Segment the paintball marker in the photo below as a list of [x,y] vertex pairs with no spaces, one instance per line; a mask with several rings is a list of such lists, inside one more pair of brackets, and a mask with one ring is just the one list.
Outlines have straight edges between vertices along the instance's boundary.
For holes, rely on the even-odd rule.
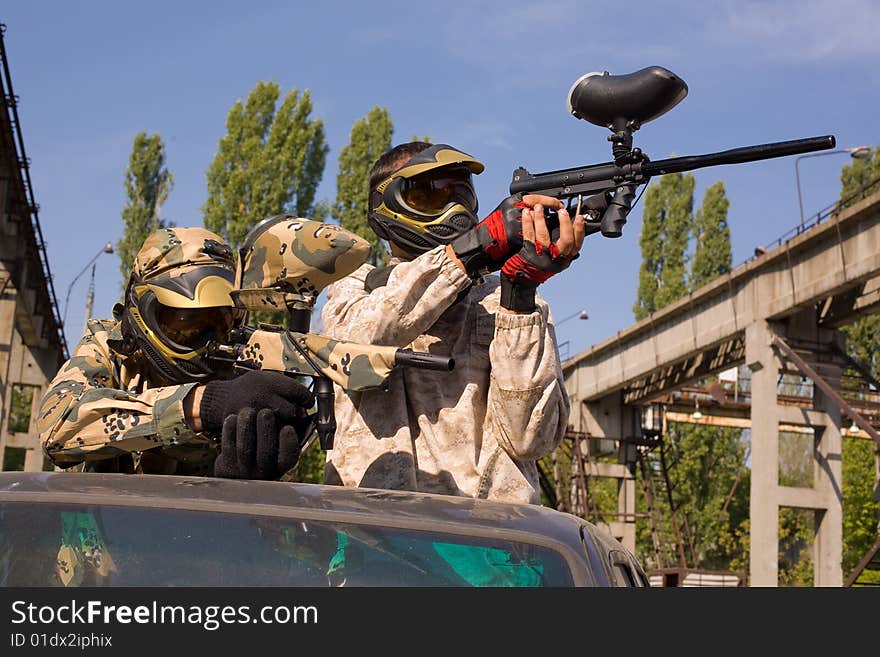
[[[641,149],[633,147],[633,133],[645,123],[665,114],[685,98],[689,89],[683,80],[665,68],[653,66],[625,75],[611,75],[607,72],[586,74],[575,81],[568,94],[567,105],[572,116],[611,129],[612,162],[534,174],[521,167],[515,170],[509,190],[511,194],[519,193],[544,194],[567,202],[570,214],[581,213],[585,215],[587,235],[598,232],[607,237],[620,237],[635,198],[635,190],[639,185],[647,184],[652,176],[693,170],[716,165],[742,163],[827,149],[835,147],[835,137],[831,135],[744,147],[709,154],[679,157],[652,162]],[[548,211],[548,221],[551,225],[555,218],[555,212]]]
[[288,327],[263,324],[258,328],[241,327],[231,330],[229,342],[210,344],[209,356],[240,371],[259,369],[312,378],[316,404],[314,427],[322,449],[332,449],[336,426],[334,412],[334,382],[345,390],[355,392],[383,386],[394,368],[404,366],[451,372],[455,364],[452,358],[386,346],[366,345],[336,340],[309,332],[311,314],[321,289],[351,273],[365,262],[369,254],[369,244],[358,236],[335,225],[282,214],[264,220],[252,229],[240,250],[235,289],[231,294],[236,305],[250,311],[283,311],[287,313]]

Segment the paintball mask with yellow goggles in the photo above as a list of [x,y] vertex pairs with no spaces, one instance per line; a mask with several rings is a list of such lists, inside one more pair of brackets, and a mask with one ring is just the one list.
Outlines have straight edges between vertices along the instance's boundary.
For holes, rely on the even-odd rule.
[[469,155],[445,144],[437,144],[415,155],[400,168],[371,190],[369,224],[379,237],[395,244],[410,253],[419,254],[451,241],[476,226],[478,203],[472,181],[472,174],[480,174],[484,169],[484,165]]
[[201,381],[215,377],[217,372],[204,360],[209,343],[216,340],[227,340],[230,329],[243,323],[247,311],[236,308],[230,295],[235,275],[234,260],[229,246],[217,239],[201,239],[201,235],[188,235],[190,244],[182,243],[179,233],[187,230],[205,232],[201,229],[174,228],[166,231],[175,234],[168,243],[157,245],[166,254],[158,256],[160,267],[145,267],[146,271],[133,270],[127,298],[128,327],[145,357],[162,377],[172,383]]

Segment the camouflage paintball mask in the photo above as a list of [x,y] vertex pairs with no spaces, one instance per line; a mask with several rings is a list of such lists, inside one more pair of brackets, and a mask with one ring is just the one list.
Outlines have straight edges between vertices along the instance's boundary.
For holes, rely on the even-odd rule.
[[230,295],[235,275],[235,261],[231,247],[219,236],[203,228],[174,228],[159,229],[147,237],[133,264],[126,305],[128,326],[141,350],[158,372],[168,381],[177,383],[206,380],[215,374],[202,359],[209,341],[225,338],[231,328],[243,320],[245,313],[235,306]]
[[236,273],[236,288],[231,294],[234,303],[242,309],[272,311],[311,311],[321,291],[332,283],[348,275],[366,262],[370,252],[369,243],[355,234],[336,225],[316,221],[287,214],[280,214],[263,221],[252,229],[240,250],[239,267]]

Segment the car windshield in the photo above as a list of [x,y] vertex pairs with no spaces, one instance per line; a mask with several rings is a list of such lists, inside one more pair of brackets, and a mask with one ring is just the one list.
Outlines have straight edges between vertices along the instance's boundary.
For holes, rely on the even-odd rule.
[[266,516],[171,509],[38,503],[4,503],[0,505],[0,586],[407,586],[512,587],[573,586],[572,576],[563,556],[555,550],[525,542],[380,526]]

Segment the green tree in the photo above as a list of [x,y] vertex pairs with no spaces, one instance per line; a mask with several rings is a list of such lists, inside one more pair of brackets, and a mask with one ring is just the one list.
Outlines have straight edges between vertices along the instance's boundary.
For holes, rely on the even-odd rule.
[[122,275],[122,289],[126,286],[135,256],[146,238],[153,231],[166,225],[159,215],[161,207],[167,199],[173,185],[173,177],[167,168],[163,143],[158,134],[148,135],[142,130],[135,136],[133,146],[125,176],[125,188],[127,199],[122,211],[122,217],[124,225],[123,235],[116,245],[116,251],[120,259],[120,271]]
[[377,159],[391,147],[393,124],[387,109],[375,105],[366,116],[356,121],[351,130],[349,143],[341,150],[338,160],[337,191],[336,201],[333,208],[333,214],[342,226],[367,240],[371,245],[371,264],[380,265],[387,261],[388,252],[386,246],[368,225],[369,177],[370,170]]
[[7,417],[8,421],[7,430],[11,433],[28,433],[30,429],[31,419],[31,413],[35,388],[34,386],[21,384],[13,384],[10,399],[10,409]]
[[854,158],[851,163],[843,167],[841,173],[841,190],[840,199],[844,208],[854,204],[870,195],[880,192],[880,165],[880,146],[877,146],[868,158]]
[[322,449],[316,438],[312,443],[302,454],[296,466],[294,480],[299,482],[323,484],[325,464],[326,462],[326,451]]
[[636,320],[640,320],[657,310],[656,299],[659,283],[659,276],[662,264],[662,244],[663,230],[661,213],[662,209],[662,200],[659,185],[653,185],[648,188],[645,194],[645,199],[642,217],[642,226],[639,241],[642,257],[642,261],[639,272],[637,299],[633,306],[634,315]]
[[731,488],[730,501],[726,509],[728,522],[726,526],[722,526],[717,545],[719,563],[727,563],[726,568],[747,577],[749,571],[750,545],[750,510],[749,506],[750,478],[750,472],[744,462],[739,473],[740,477]]
[[843,330],[847,336],[848,351],[852,357],[868,368],[874,378],[880,379],[880,314],[874,313],[864,317],[849,325],[845,326]]
[[[672,423],[666,436],[667,461],[675,464],[669,471],[673,502],[688,564],[695,567],[741,570],[748,551],[747,539],[748,489],[742,482],[748,475],[744,462],[746,445],[740,430]],[[707,189],[701,207],[693,213],[694,176],[690,174],[665,175],[646,192],[640,240],[642,260],[634,312],[637,320],[659,310],[730,269],[732,262],[727,212],[729,207],[723,183],[719,181]],[[673,536],[668,496],[661,495],[655,500],[657,521],[664,525],[659,529],[666,538]],[[653,554],[652,538],[647,521],[640,520],[637,529],[639,554]],[[692,235],[696,245],[688,273],[688,245]],[[660,546],[667,559],[672,556],[668,546]],[[652,453],[645,457],[655,461],[659,455]],[[646,510],[645,500],[640,500],[640,508]]]
[[843,572],[846,579],[877,539],[878,503],[873,499],[875,480],[875,458],[876,444],[871,441],[860,440],[853,438],[845,438],[843,442],[842,464],[843,546]]
[[691,265],[690,282],[693,291],[720,275],[731,271],[732,259],[729,227],[727,223],[727,213],[729,206],[723,182],[718,181],[706,190],[701,206],[696,213],[694,223],[695,252]]
[[[741,440],[741,430],[735,429],[672,423],[667,438],[674,441],[677,463],[670,470],[674,501],[689,532],[686,552],[694,567],[727,569],[731,555],[720,540],[721,535],[735,533],[735,527],[731,526],[730,510],[724,507],[744,462],[746,444]],[[741,495],[747,491],[735,489]]]
[[[870,369],[875,378],[880,378],[880,314],[873,313],[844,328],[846,334],[851,355]],[[841,174],[841,186],[840,199],[845,205],[857,202],[869,195],[880,193],[880,183],[868,189],[865,188],[880,178],[880,147],[877,147],[869,159],[855,159],[849,164],[843,167]]]
[[779,511],[779,518],[778,539],[779,543],[778,580],[780,586],[794,586],[809,587],[813,585],[813,560],[812,553],[815,542],[814,531],[815,523],[814,510],[800,508],[782,507]]
[[675,301],[687,292],[687,248],[693,222],[693,195],[695,180],[693,175],[677,173],[662,176],[657,184],[650,186],[646,192],[640,239],[642,258],[637,296],[633,309],[636,319],[641,319]]
[[[845,438],[843,447],[842,476],[844,543],[843,568],[846,577],[877,539],[877,524],[880,505],[874,497],[876,444]],[[846,335],[848,353],[867,368],[875,379],[880,378],[880,314],[874,312],[842,328]],[[840,198],[842,206],[846,207],[880,191],[880,184],[871,186],[880,176],[880,147],[876,147],[868,159],[856,159],[842,168]]]
[[206,227],[224,237],[235,247],[239,246],[251,228],[264,219],[283,212],[323,220],[328,212],[325,204],[316,204],[316,193],[323,174],[328,150],[322,120],[311,117],[313,107],[309,90],[291,90],[275,110],[281,92],[278,83],[260,81],[251,91],[246,102],[237,101],[229,111],[226,122],[227,134],[220,140],[218,150],[206,173],[208,197],[202,208]]

